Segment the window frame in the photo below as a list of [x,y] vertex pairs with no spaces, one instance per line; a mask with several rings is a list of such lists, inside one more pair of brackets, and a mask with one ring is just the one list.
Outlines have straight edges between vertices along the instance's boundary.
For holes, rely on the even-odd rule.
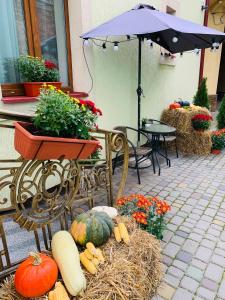
[[[36,5],[36,1],[32,0],[23,0],[24,10],[24,14],[26,30],[28,46],[28,55],[41,57],[40,37],[38,19]],[[67,51],[68,79],[68,86],[61,88],[65,91],[73,91],[73,81],[72,64],[71,45],[70,34],[69,19],[69,15],[68,0],[64,0],[65,29],[65,34]],[[0,83],[3,97],[18,96],[25,96],[24,88],[22,83]]]

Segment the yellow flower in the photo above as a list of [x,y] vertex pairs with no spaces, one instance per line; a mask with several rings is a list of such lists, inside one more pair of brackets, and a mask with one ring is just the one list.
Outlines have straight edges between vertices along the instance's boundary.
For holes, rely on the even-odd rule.
[[75,98],[76,97],[71,97],[71,100],[79,104],[80,103],[79,99]]
[[83,111],[86,111],[86,107],[82,104],[82,106],[81,106]]

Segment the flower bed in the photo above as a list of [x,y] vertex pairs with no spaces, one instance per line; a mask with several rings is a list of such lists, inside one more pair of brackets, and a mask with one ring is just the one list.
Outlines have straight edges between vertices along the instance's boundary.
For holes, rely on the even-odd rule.
[[219,129],[221,130],[214,131],[211,133],[212,145],[212,153],[217,154],[219,154],[221,150],[225,148],[225,129]]
[[163,235],[162,234],[165,227],[165,222],[164,218],[166,213],[171,209],[170,205],[165,201],[160,200],[156,197],[146,197],[142,195],[138,194],[132,194],[132,195],[118,199],[117,202],[118,209],[121,215],[127,215],[132,217],[139,224],[141,228],[154,235],[159,239],[162,239]]

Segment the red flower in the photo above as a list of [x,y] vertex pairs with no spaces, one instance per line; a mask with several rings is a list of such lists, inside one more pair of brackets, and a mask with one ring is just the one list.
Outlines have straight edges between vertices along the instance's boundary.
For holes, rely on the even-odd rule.
[[47,60],[46,59],[45,63],[44,63],[46,68],[49,69],[56,69],[57,67],[57,65],[51,61]]
[[192,116],[192,120],[209,121],[213,120],[213,119],[211,115],[202,114],[198,114],[196,115],[193,117]]

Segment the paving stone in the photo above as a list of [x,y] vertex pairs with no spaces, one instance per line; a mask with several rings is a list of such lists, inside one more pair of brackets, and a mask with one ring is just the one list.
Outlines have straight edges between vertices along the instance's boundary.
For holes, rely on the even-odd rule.
[[175,289],[167,284],[163,284],[159,289],[158,291],[159,297],[160,295],[163,299],[170,300],[171,300],[175,292]]
[[206,240],[208,239],[203,239],[201,242],[201,246],[208,247],[206,248],[214,249],[216,244],[214,241]]
[[182,217],[176,216],[171,219],[171,223],[177,225],[181,225],[183,222],[184,221]]
[[185,271],[187,269],[188,265],[185,263],[179,260],[174,260],[173,262],[173,266],[174,266],[183,271]]
[[[225,232],[224,230],[221,234],[220,239],[223,241],[225,241]],[[225,224],[224,223],[224,225],[225,225]]]
[[210,290],[205,288],[206,287],[201,287],[197,290],[197,294],[205,299],[210,300],[214,300],[215,298],[215,292],[211,291]]
[[212,250],[205,247],[200,246],[197,251],[195,256],[200,260],[205,262],[209,262],[208,261],[212,253]]
[[203,271],[195,267],[191,266],[190,265],[186,273],[186,274],[192,278],[197,280],[199,283],[203,277]]
[[192,254],[194,254],[196,251],[199,245],[198,242],[188,239],[187,239],[184,244],[182,248],[182,250],[183,250]]
[[210,228],[207,232],[209,234],[213,236],[218,237],[220,236],[220,231]]
[[207,268],[204,276],[212,280],[213,281],[219,282],[221,280],[223,273],[224,269],[221,267],[217,265],[210,263]]
[[185,241],[185,239],[181,237],[176,235],[177,236],[173,236],[173,239],[172,237],[171,242],[176,243],[174,244],[182,245]]
[[169,224],[171,223],[167,224],[167,229],[173,231],[171,232],[175,232],[178,226],[177,226],[173,224]]
[[214,218],[207,215],[203,215],[201,218],[201,220],[211,223],[213,219]]
[[218,292],[218,296],[222,298],[223,299],[225,299],[225,279],[221,282]]
[[180,226],[179,229],[185,232],[190,233],[192,230],[193,229],[185,226]]
[[175,287],[176,288],[178,287],[180,283],[180,279],[171,275],[172,274],[166,274],[165,277],[165,282],[171,286]]
[[165,230],[163,234],[163,241],[168,242],[169,242],[169,241],[172,237],[174,234],[173,232],[169,230]]
[[195,259],[193,259],[191,263],[192,265],[202,270],[205,270],[207,266],[207,264],[199,260]]
[[193,296],[193,294],[184,289],[180,288],[178,288],[175,293],[173,299],[174,300],[192,300]]
[[184,276],[181,282],[180,286],[186,289],[191,292],[195,293],[198,287],[199,287],[199,283],[195,280],[189,277],[185,276]]
[[169,256],[173,258],[175,258],[175,257],[178,252],[180,248],[179,246],[173,243],[168,243],[170,244],[167,244],[163,251],[165,255]]
[[202,240],[202,236],[200,234],[194,233],[190,233],[189,238],[198,242],[200,242]]
[[209,228],[210,224],[209,222],[204,221],[200,220],[196,225],[196,227],[201,229],[205,231]]
[[191,262],[192,258],[192,254],[188,252],[184,251],[182,251],[182,250],[178,252],[176,256],[176,260],[177,259],[185,263],[189,264]]
[[169,257],[165,255],[163,255],[162,261],[165,265],[170,266],[171,265],[173,261],[172,258]]
[[215,209],[207,208],[204,213],[206,215],[213,217],[215,216],[217,211]]
[[184,273],[183,271],[173,266],[171,266],[169,267],[167,272],[175,277],[179,278],[180,279],[183,277]]
[[215,291],[216,291],[218,287],[218,283],[215,282],[206,278],[203,278],[202,283],[201,281],[201,285],[210,290]]
[[220,248],[215,248],[214,253],[225,257],[225,248],[224,250]]
[[176,232],[176,235],[180,236],[186,239],[189,235],[189,233],[179,230]]
[[225,267],[225,257],[218,255],[214,254],[211,259],[212,262],[220,266]]

